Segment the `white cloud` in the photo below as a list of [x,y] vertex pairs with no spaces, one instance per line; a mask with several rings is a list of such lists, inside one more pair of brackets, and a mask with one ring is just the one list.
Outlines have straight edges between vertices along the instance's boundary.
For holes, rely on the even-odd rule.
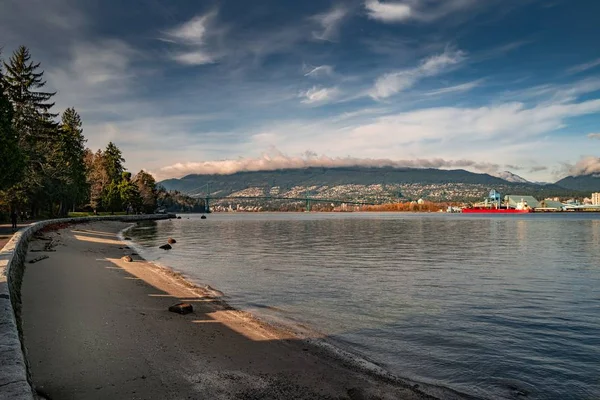
[[380,20],[384,22],[399,22],[407,20],[412,17],[412,11],[410,6],[404,3],[383,3],[377,0],[368,0],[364,3],[370,18]]
[[199,50],[191,52],[184,52],[178,53],[173,56],[174,60],[175,60],[182,64],[191,65],[199,65],[210,64],[216,62],[213,56],[209,54]]
[[313,77],[331,76],[334,74],[334,70],[333,66],[327,65],[320,65],[322,66],[312,67],[305,67],[306,72],[304,76]]
[[570,74],[575,74],[583,72],[594,68],[600,66],[600,58],[595,60],[572,67],[566,71]]
[[365,0],[364,5],[370,18],[387,23],[402,22],[406,22],[410,20],[415,20],[421,22],[431,22],[446,16],[447,15],[467,8],[475,4],[475,0],[433,0],[427,1],[411,0],[395,1]]
[[423,78],[434,76],[442,73],[447,69],[462,62],[466,57],[463,51],[454,51],[447,49],[443,53],[427,58],[417,67],[396,72],[384,74],[377,79],[369,95],[376,99],[380,99],[387,98],[402,91],[412,87]]
[[159,40],[179,45],[183,50],[176,51],[172,56],[174,60],[182,64],[189,65],[197,65],[210,64],[216,62],[218,55],[210,52],[207,43],[208,38],[210,34],[209,28],[216,17],[217,13],[213,11],[204,15],[196,16],[184,23],[165,32],[166,37]]
[[322,88],[317,86],[313,86],[312,88],[300,93],[300,97],[303,97],[302,103],[306,104],[323,103],[330,101],[336,97],[339,93],[339,91],[336,87],[326,88]]
[[512,92],[505,93],[509,97],[515,97],[519,99],[523,99],[534,100],[538,99],[545,103],[567,103],[572,102],[577,99],[581,95],[600,91],[600,79],[596,78],[587,78],[582,80],[567,84],[560,85],[552,84],[541,85]]
[[481,85],[482,80],[478,80],[469,82],[462,84],[443,88],[430,91],[425,94],[430,96],[447,94],[452,93],[457,93],[469,91]]
[[333,41],[338,38],[339,30],[341,24],[348,13],[348,11],[341,7],[333,7],[330,11],[320,14],[315,15],[311,19],[319,25],[320,29],[312,32],[313,38],[320,40]]
[[500,167],[496,164],[463,159],[459,160],[448,160],[440,158],[399,160],[346,157],[332,157],[315,153],[311,151],[306,151],[298,156],[289,156],[273,148],[259,157],[251,158],[241,158],[226,160],[194,162],[178,163],[161,168],[158,177],[179,177],[191,174],[216,174],[225,175],[243,171],[268,171],[282,169],[317,167],[324,167],[328,168],[361,166],[366,167],[442,168],[464,168],[469,167],[482,171],[495,171]]
[[600,133],[589,133],[587,136],[588,138],[593,139],[600,139]]
[[595,156],[586,156],[577,161],[575,165],[568,165],[568,175],[575,176],[587,175],[596,174],[600,174],[600,158]]

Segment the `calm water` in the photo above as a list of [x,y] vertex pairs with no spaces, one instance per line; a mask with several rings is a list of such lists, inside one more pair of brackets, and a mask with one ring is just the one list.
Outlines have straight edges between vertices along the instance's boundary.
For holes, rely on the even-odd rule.
[[[397,375],[440,385],[485,398],[572,399],[600,399],[600,215],[475,216],[427,214],[369,214],[211,214],[206,221],[195,215],[133,228],[129,233],[143,249],[141,254],[184,273],[191,280],[223,290],[229,303],[265,317],[310,325],[336,343],[379,364]],[[169,253],[156,248],[172,235],[178,242]]]

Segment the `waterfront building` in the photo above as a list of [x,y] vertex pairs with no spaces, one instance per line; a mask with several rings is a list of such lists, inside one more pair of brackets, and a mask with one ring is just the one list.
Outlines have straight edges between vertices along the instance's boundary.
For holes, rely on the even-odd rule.
[[535,208],[539,207],[539,201],[532,196],[522,195],[508,195],[504,197],[509,208],[517,208],[517,204],[524,202],[527,206],[531,208]]
[[540,202],[539,201],[539,205],[536,209],[536,210],[545,211],[563,211],[564,209],[564,204],[558,201],[556,201],[551,199],[547,199]]
[[596,193],[592,193],[591,198],[593,206],[594,205],[600,205],[600,192],[594,192]]

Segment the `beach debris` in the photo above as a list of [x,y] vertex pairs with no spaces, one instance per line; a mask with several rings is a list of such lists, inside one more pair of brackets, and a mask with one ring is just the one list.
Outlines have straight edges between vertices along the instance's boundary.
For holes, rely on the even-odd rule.
[[169,307],[169,311],[172,312],[184,315],[193,312],[193,307],[191,304],[187,303],[179,303]]
[[124,240],[126,241],[130,241],[133,240],[129,237],[124,237],[123,241]]
[[133,262],[133,258],[131,256],[127,255],[125,257],[124,255],[121,259],[126,262]]
[[172,249],[172,246],[169,244],[164,244],[166,245],[159,246],[159,248],[164,250],[168,250]]
[[170,244],[174,244],[178,242],[174,239],[170,237],[171,238],[168,238],[167,242]]
[[177,216],[177,219],[181,219],[181,216]]
[[28,262],[32,264],[48,258],[50,257],[46,255],[42,255],[43,256],[36,257]]

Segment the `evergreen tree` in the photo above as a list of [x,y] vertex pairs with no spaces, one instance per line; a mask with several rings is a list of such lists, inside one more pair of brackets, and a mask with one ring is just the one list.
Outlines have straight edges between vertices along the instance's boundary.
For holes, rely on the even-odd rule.
[[[40,64],[32,62],[30,52],[26,47],[22,46],[13,53],[8,63],[4,63],[6,72],[3,77],[4,91],[12,105],[14,113],[12,117],[13,125],[25,162],[23,180],[10,189],[9,196],[17,200],[21,203],[29,203],[32,208],[32,213],[36,214],[38,207],[47,206],[51,210],[53,206],[49,202],[55,199],[61,191],[58,185],[59,180],[57,176],[57,161],[51,158],[57,154],[58,125],[52,120],[57,116],[50,111],[54,104],[50,101],[55,93],[45,92],[41,90],[46,84],[43,78],[43,71],[39,70]],[[41,204],[43,200],[47,204]]]
[[110,181],[115,181],[113,182],[119,183],[122,178],[122,174],[125,170],[123,164],[125,161],[123,157],[120,149],[113,143],[109,142],[103,156],[105,168],[108,175]]
[[[63,113],[59,133],[59,154],[58,156],[59,166],[63,172],[64,198],[60,200],[62,205],[74,206],[83,203],[87,198],[89,194],[89,188],[86,177],[85,152],[85,144],[86,140],[83,135],[82,123],[80,117],[74,108],[69,108]],[[61,207],[61,215],[67,210]]]
[[12,125],[13,110],[10,102],[4,93],[3,69],[0,63],[0,172],[0,191],[7,189],[15,183],[21,178],[23,165],[21,152],[18,146],[18,139]]
[[118,210],[122,209],[121,195],[120,192],[119,187],[116,181],[111,181],[108,185],[104,191],[102,198],[102,202],[106,210],[111,212],[111,214]]

